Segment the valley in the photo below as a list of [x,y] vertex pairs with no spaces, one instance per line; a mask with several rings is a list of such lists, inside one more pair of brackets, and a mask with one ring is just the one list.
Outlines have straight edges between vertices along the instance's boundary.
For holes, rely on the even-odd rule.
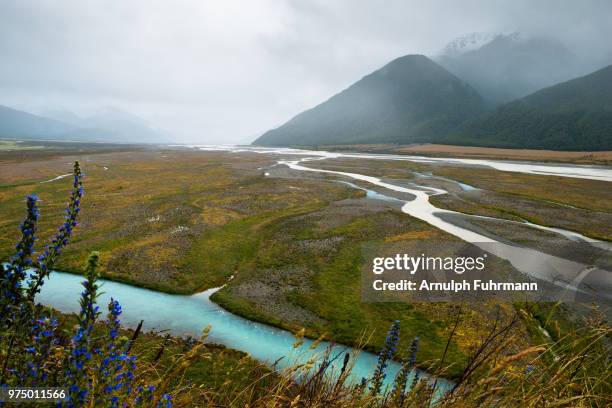
[[83,407],[335,408],[612,407],[612,41],[612,3],[603,1],[473,2],[264,1],[100,2],[44,2],[7,0],[1,3],[0,128],[0,405]]
[[[306,335],[315,338],[323,334],[340,343],[376,350],[384,341],[384,331],[396,318],[404,320],[403,348],[417,335],[427,344],[418,358],[423,367],[441,354],[458,306],[454,303],[385,302],[361,302],[361,252],[364,247],[383,244],[389,250],[443,253],[463,245],[461,239],[401,210],[415,195],[404,188],[436,189],[449,192],[428,197],[434,206],[493,218],[444,218],[444,222],[490,237],[511,241],[558,256],[608,265],[605,248],[587,251],[568,236],[572,231],[584,245],[591,239],[610,241],[610,198],[606,181],[528,174],[453,164],[347,157],[317,158],[302,165],[330,173],[303,171],[292,165],[309,156],[307,152],[249,150],[209,151],[191,148],[116,147],[115,151],[89,149],[84,151],[70,150],[25,151],[17,158],[9,153],[0,156],[0,201],[3,211],[0,250],[3,258],[9,255],[19,232],[14,227],[22,215],[22,197],[33,190],[40,196],[45,221],[41,226],[41,238],[49,236],[61,215],[66,186],[59,178],[75,159],[80,160],[87,175],[83,214],[76,238],[58,266],[58,270],[81,273],[83,260],[91,249],[100,250],[102,275],[106,278],[169,293],[192,294],[226,284],[210,298],[222,307],[241,316],[296,332],[304,328]],[[509,319],[518,305],[489,301],[465,304],[460,335],[451,343],[447,358],[453,365],[447,376],[452,377],[460,372],[474,339],[482,337],[497,312]],[[537,317],[528,313],[513,333],[513,346],[518,350],[532,342]],[[334,171],[363,174],[400,187],[389,189],[363,180],[333,175]],[[494,267],[501,271],[513,269],[511,265],[496,257]],[[524,219],[551,229],[547,230],[524,224]],[[546,188],[554,178],[554,188]]]
[[612,161],[612,151],[565,151],[533,149],[512,149],[436,144],[426,144],[399,145],[385,144],[341,145],[326,146],[328,150],[374,153],[400,154],[439,157],[448,157],[526,161],[605,165],[610,165]]

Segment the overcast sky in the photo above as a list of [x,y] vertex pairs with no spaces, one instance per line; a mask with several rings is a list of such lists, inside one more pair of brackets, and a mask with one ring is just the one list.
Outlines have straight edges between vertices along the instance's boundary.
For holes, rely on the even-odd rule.
[[0,104],[36,112],[62,108],[86,116],[105,106],[114,106],[136,114],[175,135],[177,141],[208,143],[248,143],[269,128],[278,126],[295,114],[320,102],[398,56],[415,53],[435,55],[452,39],[473,32],[503,32],[518,31],[532,35],[547,35],[557,38],[577,52],[595,55],[609,51],[608,43],[612,37],[612,1],[467,0],[455,1],[264,0],[87,1],[3,0],[0,4]]

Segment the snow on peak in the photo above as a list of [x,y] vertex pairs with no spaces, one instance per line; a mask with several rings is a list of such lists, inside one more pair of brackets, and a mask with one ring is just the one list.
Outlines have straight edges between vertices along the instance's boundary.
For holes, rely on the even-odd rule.
[[515,32],[507,33],[499,33],[475,32],[458,37],[447,44],[440,53],[441,56],[445,56],[452,57],[460,55],[470,51],[476,50],[489,43],[498,37],[503,36],[515,40],[519,38],[519,33]]

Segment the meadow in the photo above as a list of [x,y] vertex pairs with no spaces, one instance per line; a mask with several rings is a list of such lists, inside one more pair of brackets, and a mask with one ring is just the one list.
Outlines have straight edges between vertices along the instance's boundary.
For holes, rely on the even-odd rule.
[[[123,307],[111,294],[105,317],[100,309],[99,252],[91,252],[85,264],[78,313],[64,314],[36,303],[35,295],[55,266],[79,225],[83,194],[83,178],[79,164],[75,163],[70,197],[63,221],[46,249],[39,252],[37,229],[41,216],[38,196],[31,194],[26,199],[26,215],[20,225],[21,235],[14,254],[0,268],[0,333],[5,341],[0,342],[0,381],[5,386],[58,386],[62,389],[53,393],[57,406],[187,407],[192,406],[391,407],[436,406],[445,407],[486,406],[605,406],[609,400],[609,367],[607,338],[611,332],[595,310],[581,322],[560,319],[559,306],[527,304],[519,309],[525,322],[530,318],[527,312],[544,317],[544,328],[540,327],[540,345],[522,348],[518,352],[507,353],[517,342],[512,330],[519,320],[519,313],[507,322],[499,312],[492,318],[489,329],[471,341],[474,346],[455,381],[439,389],[439,378],[425,377],[417,370],[422,341],[416,336],[407,349],[399,347],[404,332],[401,320],[393,321],[379,350],[374,372],[357,384],[348,381],[358,351],[335,353],[331,345],[321,354],[277,372],[250,359],[247,355],[205,342],[211,327],[204,328],[201,338],[174,338],[154,332],[141,332],[142,322],[132,330],[121,327]],[[435,376],[449,376],[448,350],[465,316],[459,306],[443,351],[427,368]],[[390,358],[401,361],[400,370],[389,379],[387,368]],[[295,334],[294,350],[303,344],[305,330]],[[334,368],[333,362],[343,354],[342,365]],[[388,378],[390,387],[382,385]]]
[[[81,274],[83,261],[92,249],[100,252],[100,271],[103,277],[166,292],[188,294],[228,284],[211,299],[236,314],[315,337],[323,336],[348,345],[360,345],[367,350],[378,350],[384,344],[386,329],[396,320],[402,320],[404,334],[398,347],[406,349],[417,335],[426,344],[419,353],[418,364],[431,369],[439,355],[446,354],[446,377],[456,378],[462,374],[477,339],[485,336],[497,314],[506,320],[518,313],[522,318],[513,326],[507,353],[516,352],[540,340],[537,327],[549,324],[544,315],[525,305],[480,303],[464,306],[451,342],[446,342],[455,322],[458,305],[446,303],[361,303],[361,250],[364,245],[385,243],[418,251],[433,242],[453,242],[457,239],[399,211],[397,205],[364,199],[364,193],[324,176],[305,177],[274,165],[274,156],[265,155],[135,147],[96,149],[85,145],[72,148],[0,154],[0,204],[2,208],[0,257],[4,259],[10,255],[19,232],[15,228],[23,214],[23,196],[34,191],[40,198],[44,217],[40,225],[41,239],[51,236],[61,216],[68,185],[54,178],[70,172],[70,162],[79,159],[86,174],[87,195],[83,204],[80,228],[72,243],[55,268]],[[410,180],[416,171],[443,175],[452,170],[454,177],[502,195],[504,184],[482,169],[472,178],[469,171],[398,162],[330,160],[320,164],[325,168],[361,170],[364,174]],[[590,209],[607,210],[608,197],[581,200],[578,186],[572,187],[572,179],[564,180],[571,195],[555,194],[555,188],[539,194],[531,180],[523,194],[531,200],[580,204]],[[475,203],[477,211],[490,212],[492,208]],[[523,176],[511,174],[517,184],[523,184]],[[510,213],[504,207],[496,213]]]
[[449,157],[522,161],[555,162],[602,165],[610,165],[612,161],[612,151],[566,151],[535,149],[518,149],[469,146],[449,145],[430,143],[423,144],[400,145],[388,144],[371,144],[327,146],[321,147],[326,150],[351,151],[426,156],[441,157]]

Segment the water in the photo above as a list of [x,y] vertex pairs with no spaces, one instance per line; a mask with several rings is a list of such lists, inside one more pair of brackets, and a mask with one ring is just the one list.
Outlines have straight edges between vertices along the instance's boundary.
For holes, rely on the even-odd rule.
[[408,161],[417,163],[436,164],[446,164],[460,166],[471,166],[488,167],[502,171],[541,175],[588,179],[612,182],[612,168],[592,165],[552,164],[498,160],[427,157],[407,155],[353,153],[347,153],[285,148],[271,148],[247,146],[222,146],[192,145],[191,147],[206,151],[251,152],[255,153],[318,157],[324,159],[346,158],[401,161]]
[[[365,190],[368,197],[390,201],[399,201],[403,212],[420,219],[465,241],[479,245],[486,245],[483,249],[510,261],[517,269],[544,279],[549,274],[558,274],[562,270],[570,270],[568,277],[574,278],[569,287],[575,288],[588,273],[600,273],[603,280],[609,282],[609,272],[587,268],[583,265],[534,250],[506,244],[502,244],[491,238],[462,227],[444,219],[444,215],[463,214],[435,207],[429,201],[430,195],[447,193],[445,190],[427,186],[420,186],[416,189],[398,186],[367,175],[319,169],[304,166],[302,162],[344,157],[368,159],[401,160],[428,163],[487,166],[504,171],[612,181],[612,169],[591,166],[552,165],[468,159],[429,158],[414,156],[352,154],[288,149],[217,147],[197,147],[203,150],[216,150],[240,152],[268,153],[303,157],[297,160],[281,160],[277,162],[298,171],[309,171],[340,175],[398,192],[412,194],[415,198],[409,201],[401,200],[348,183],[353,187]],[[185,335],[198,336],[206,325],[212,325],[210,340],[249,353],[252,357],[269,364],[276,362],[278,368],[285,368],[296,363],[304,362],[316,355],[322,355],[329,343],[323,342],[311,350],[312,340],[305,339],[303,346],[296,350],[292,347],[296,340],[289,332],[239,317],[221,308],[208,299],[215,289],[191,296],[170,295],[115,282],[105,281],[100,303],[107,303],[111,295],[122,303],[124,311],[123,322],[129,326],[136,326],[141,319],[145,320],[145,329],[167,330],[174,335]],[[56,271],[43,287],[37,300],[65,312],[79,311],[78,298],[81,291],[80,282],[84,278]],[[358,382],[363,377],[370,377],[376,365],[377,355],[361,352],[355,362],[350,382]],[[400,365],[396,363],[390,363],[388,370],[387,381],[395,377]],[[354,350],[349,347],[335,345],[334,353]],[[447,389],[453,384],[439,379],[440,389]],[[343,361],[340,357],[335,363],[336,370]],[[474,187],[460,184],[466,190]]]
[[[445,215],[466,215],[461,213],[435,207],[429,200],[429,195],[446,194],[445,190],[427,186],[418,186],[426,190],[415,189],[396,185],[383,181],[379,178],[356,173],[320,169],[313,166],[303,166],[304,163],[315,163],[323,158],[303,158],[296,160],[280,160],[279,163],[285,165],[294,170],[338,175],[362,181],[394,191],[414,195],[414,200],[404,201],[401,211],[457,237],[503,259],[507,260],[519,271],[527,275],[552,283],[562,289],[559,300],[572,301],[580,294],[586,294],[607,302],[612,299],[612,272],[600,268],[593,267],[552,255],[530,248],[500,242],[488,236],[483,235],[446,220]],[[583,282],[590,282],[586,286]]]
[[52,181],[60,180],[62,179],[73,175],[73,173],[70,173],[66,174],[60,175],[54,178],[47,180],[39,182],[40,184],[54,182]]
[[455,182],[465,191],[469,191],[478,190],[477,188],[472,186],[465,183],[459,182]]
[[[281,159],[276,162],[298,171],[314,172],[337,175],[368,183],[394,191],[413,195],[414,199],[403,202],[401,211],[429,224],[510,262],[519,271],[532,277],[552,283],[561,289],[558,300],[571,301],[576,299],[579,295],[586,294],[607,302],[612,299],[612,272],[599,268],[586,265],[523,246],[503,243],[493,238],[471,230],[449,220],[450,216],[469,217],[465,214],[435,207],[429,200],[429,196],[448,193],[445,190],[429,186],[415,185],[416,189],[395,185],[375,177],[354,173],[328,170],[316,168],[316,162],[327,159],[344,158],[387,160],[400,160],[427,163],[443,163],[457,165],[486,166],[503,171],[597,180],[612,182],[612,169],[608,167],[531,163],[489,160],[443,158],[379,154],[347,153],[278,148],[215,146],[192,146],[202,150],[238,152],[248,152],[286,156],[303,156],[296,159]],[[546,227],[540,227],[574,239],[580,238],[579,234],[559,229],[554,230]],[[461,188],[469,189],[474,187],[465,185]]]
[[[101,280],[103,293],[98,300],[100,305],[107,305],[111,296],[121,303],[123,311],[121,323],[129,327],[134,327],[144,318],[143,329],[167,330],[174,336],[192,336],[199,337],[206,326],[211,325],[212,329],[208,338],[209,342],[219,343],[231,348],[246,352],[259,361],[272,365],[276,362],[279,370],[297,363],[304,363],[314,356],[322,356],[329,343],[324,341],[311,350],[312,340],[304,338],[304,345],[296,349],[292,346],[297,340],[290,332],[246,319],[228,312],[213,302],[208,298],[219,288],[188,296],[167,294],[107,280]],[[54,271],[37,296],[37,302],[51,306],[63,312],[78,312],[80,308],[78,301],[82,288],[81,283],[84,279],[82,276]],[[370,378],[377,363],[377,356],[367,352],[362,352],[357,355],[349,382],[356,383],[363,377]],[[400,367],[398,363],[390,362],[387,372],[387,383],[394,378]],[[335,345],[332,354],[355,351],[349,346]],[[438,379],[440,390],[450,389],[451,383],[442,379]],[[334,368],[338,373],[344,357],[341,355],[334,363]],[[422,377],[427,377],[426,373],[421,373]]]
[[463,191],[472,191],[479,190],[479,189],[471,185],[454,180],[444,177],[439,176],[435,176],[430,173],[425,174],[417,172],[414,172],[414,174],[420,177],[427,178],[442,180],[454,183],[458,185]]
[[376,191],[364,188],[352,183],[344,181],[340,181],[340,183],[347,185],[355,189],[361,190],[366,192],[366,198],[375,199],[390,202],[394,202],[401,203],[404,201],[397,198],[385,195],[382,194]]

